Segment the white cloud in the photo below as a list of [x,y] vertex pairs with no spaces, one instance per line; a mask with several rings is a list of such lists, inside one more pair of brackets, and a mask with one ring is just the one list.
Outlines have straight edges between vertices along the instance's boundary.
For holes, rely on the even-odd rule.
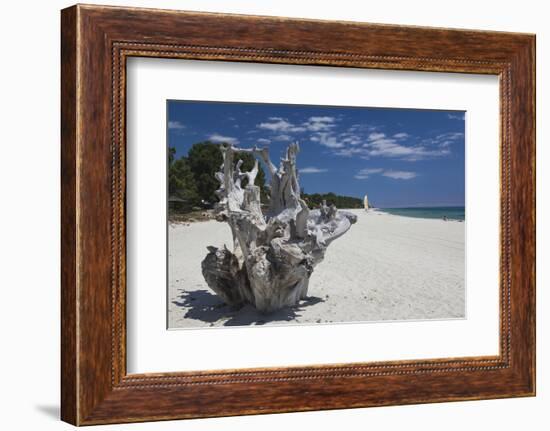
[[317,142],[322,145],[329,148],[333,148],[335,149],[344,147],[344,143],[338,142],[337,137],[328,133],[318,133],[318,134],[311,136],[310,140],[314,142]]
[[464,121],[465,119],[465,114],[463,113],[461,114],[447,114],[447,116],[449,119],[456,120]]
[[341,142],[354,146],[361,144],[363,141],[361,137],[360,136],[348,133],[341,133],[340,138]]
[[297,126],[287,120],[280,117],[269,117],[267,122],[264,122],[257,125],[257,129],[258,128],[266,130],[269,130],[273,132],[301,132],[306,131],[306,128],[301,126]]
[[[438,157],[450,154],[450,149],[442,148],[429,149],[422,145],[405,146],[399,143],[397,139],[392,138],[380,137],[381,133],[370,134],[369,139],[371,141],[363,145],[366,150],[366,156],[373,157],[378,156],[382,157],[399,158],[406,161],[417,161],[432,157]],[[376,135],[375,139],[371,139],[372,135]]]
[[293,141],[295,133],[311,132],[309,136],[310,141],[315,142],[329,149],[330,154],[343,157],[359,157],[366,160],[376,157],[392,158],[411,162],[433,158],[443,157],[451,154],[451,144],[463,140],[463,133],[447,133],[423,140],[404,131],[388,135],[380,131],[380,127],[361,123],[354,124],[340,131],[336,127],[341,118],[330,116],[311,116],[306,121],[299,123],[293,123],[286,118],[280,117],[270,117],[264,122],[257,125],[257,129],[263,129],[271,132],[268,140],[286,142]]
[[208,140],[215,143],[227,143],[233,145],[237,145],[239,141],[238,140],[237,138],[225,136],[215,133],[208,136]]
[[379,132],[372,132],[374,133],[370,133],[368,138],[370,142],[371,141],[379,140],[384,138],[387,136],[383,133]]
[[464,133],[460,132],[451,132],[438,135],[433,138],[424,139],[421,144],[427,145],[432,147],[436,147],[440,149],[449,151],[451,151],[447,149],[454,143],[463,141],[464,137]]
[[268,139],[264,138],[258,138],[257,140],[258,144],[264,145],[268,145],[272,142]]
[[256,128],[272,131],[270,132],[289,133],[300,133],[308,131],[313,132],[326,132],[330,130],[335,126],[336,118],[328,116],[313,116],[308,118],[308,120],[300,124],[295,124],[285,118],[279,117],[268,117],[267,121],[258,124]]
[[382,172],[384,170],[381,168],[364,168],[366,169],[361,169],[354,177],[354,178],[359,179],[366,179],[373,174],[377,174]]
[[335,117],[323,116],[313,116],[308,119],[309,120],[302,125],[309,131],[317,132],[322,131],[327,131],[334,127],[334,122],[336,121]]
[[281,134],[281,135],[274,136],[272,139],[276,141],[280,141],[285,142],[293,140],[291,139],[293,138],[289,135],[285,134]]
[[383,176],[395,179],[407,180],[415,178],[418,175],[414,172],[404,171],[396,171],[390,170],[382,173]]
[[435,141],[436,139],[436,143],[442,140],[454,140],[452,141],[460,140],[464,137],[464,133],[460,132],[451,132],[442,134],[436,136]]
[[348,132],[355,132],[353,133],[360,132],[364,132],[362,133],[369,132],[373,132],[378,130],[379,128],[376,126],[371,125],[362,123],[357,123],[349,127]]
[[450,144],[463,138],[463,133],[445,133],[429,139],[425,139],[420,142],[415,138],[405,132],[394,133],[390,138],[384,133],[378,131],[368,132],[366,139],[361,132],[352,132],[350,127],[348,130],[337,135],[330,132],[325,134],[319,133],[314,135],[311,139],[335,150],[332,154],[337,156],[348,157],[356,156],[365,159],[377,157],[393,158],[411,162],[449,155],[451,153]]
[[[293,123],[289,119],[281,117],[270,117],[264,122],[257,125],[257,129],[264,129],[272,132],[271,136],[266,136],[272,141],[293,141],[296,132],[304,133],[300,138],[309,140],[327,148],[329,154],[339,157],[354,157],[366,160],[371,160],[377,157],[413,162],[422,160],[445,157],[452,153],[453,143],[463,142],[464,134],[459,132],[445,133],[426,138],[413,135],[403,130],[389,134],[384,132],[382,127],[364,123],[356,123],[344,128],[338,127],[343,118],[339,116],[319,116],[310,116],[306,121]],[[405,171],[387,171],[387,178],[410,179],[414,177],[415,173],[402,173]],[[382,174],[382,170],[370,173],[360,172],[356,174],[356,178],[365,178],[373,174]]]
[[331,123],[335,121],[335,117],[325,116],[312,116],[314,117],[310,117],[309,120],[311,122],[327,122]]
[[415,172],[403,171],[385,170],[381,168],[364,168],[357,172],[353,178],[361,180],[367,179],[371,176],[377,174],[394,179],[408,180],[416,177],[417,175]]
[[302,174],[308,174],[323,173],[328,171],[328,169],[313,167],[307,167],[305,168],[299,169],[299,173]]
[[366,152],[366,150],[362,148],[352,147],[348,147],[350,148],[344,148],[336,150],[333,154],[338,156],[347,157],[351,157],[355,155],[364,156],[365,156]]
[[186,126],[179,121],[169,121],[168,124],[168,128],[171,130],[181,130],[186,128]]

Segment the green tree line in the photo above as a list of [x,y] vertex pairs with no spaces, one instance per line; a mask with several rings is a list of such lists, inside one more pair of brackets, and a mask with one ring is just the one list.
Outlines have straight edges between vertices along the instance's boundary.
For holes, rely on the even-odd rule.
[[[223,157],[218,144],[206,141],[193,145],[186,156],[176,158],[176,149],[170,146],[168,157],[168,183],[169,205],[170,212],[188,212],[197,207],[201,208],[215,203],[219,200],[214,192],[221,186],[215,177],[215,173],[219,171],[223,161]],[[260,187],[262,202],[268,201],[267,192],[265,181],[265,173],[260,165],[254,184]],[[246,172],[253,168],[256,159],[251,154],[243,153],[238,155],[243,161],[241,169]],[[247,185],[243,181],[243,186]]]
[[363,208],[364,204],[362,200],[358,198],[347,196],[337,195],[333,192],[321,194],[317,193],[313,194],[307,194],[302,192],[301,196],[307,204],[310,209],[318,208],[325,199],[327,205],[334,204],[337,208],[342,209]]
[[[185,213],[212,205],[218,201],[215,192],[220,185],[214,174],[219,171],[223,158],[218,144],[206,141],[194,144],[186,155],[176,159],[176,149],[170,146],[168,156],[168,180],[169,210],[171,214]],[[338,208],[363,208],[363,200],[353,197],[337,195],[333,193],[317,194],[307,194],[302,191],[302,197],[310,208],[318,208],[324,199],[329,204],[334,204]],[[267,203],[269,198],[265,172],[260,164],[255,183],[260,189],[262,203]],[[255,161],[254,156],[248,153],[240,153],[239,158],[243,160],[242,170],[247,171],[253,168]]]

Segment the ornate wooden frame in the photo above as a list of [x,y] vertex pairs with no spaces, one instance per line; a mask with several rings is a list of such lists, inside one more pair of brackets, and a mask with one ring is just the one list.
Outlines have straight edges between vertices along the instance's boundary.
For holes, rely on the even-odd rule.
[[[76,425],[343,408],[535,395],[535,35],[261,17],[79,5],[62,10],[61,44],[62,50],[62,328],[62,376],[61,419]],[[501,182],[500,355],[493,357],[468,357],[428,360],[259,369],[127,375],[125,363],[125,67],[128,56],[136,56],[369,68],[492,74],[500,76],[501,136]]]

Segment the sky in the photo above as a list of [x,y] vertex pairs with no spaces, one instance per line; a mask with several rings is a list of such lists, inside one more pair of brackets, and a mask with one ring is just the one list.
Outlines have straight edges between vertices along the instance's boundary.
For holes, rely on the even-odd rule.
[[362,198],[367,194],[371,203],[380,208],[454,206],[464,206],[465,192],[465,113],[461,111],[428,110],[357,107],[183,101],[169,100],[167,104],[168,146],[176,148],[176,157],[186,156],[192,144],[205,141],[230,143],[244,148],[269,147],[272,160],[277,166],[289,143],[297,140],[301,148],[297,158],[300,186],[308,193],[333,193]]

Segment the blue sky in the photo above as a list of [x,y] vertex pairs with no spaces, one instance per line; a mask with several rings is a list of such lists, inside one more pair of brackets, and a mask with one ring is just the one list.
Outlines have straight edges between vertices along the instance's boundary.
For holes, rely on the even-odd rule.
[[451,111],[272,104],[171,101],[167,102],[168,128],[168,146],[176,148],[176,157],[185,156],[194,143],[209,140],[213,142],[229,142],[242,147],[269,146],[272,161],[277,164],[289,143],[296,140],[301,144],[298,158],[299,180],[306,193],[322,193],[329,192],[362,198],[367,193],[371,202],[380,207],[433,206],[464,206],[465,178],[464,111]]

